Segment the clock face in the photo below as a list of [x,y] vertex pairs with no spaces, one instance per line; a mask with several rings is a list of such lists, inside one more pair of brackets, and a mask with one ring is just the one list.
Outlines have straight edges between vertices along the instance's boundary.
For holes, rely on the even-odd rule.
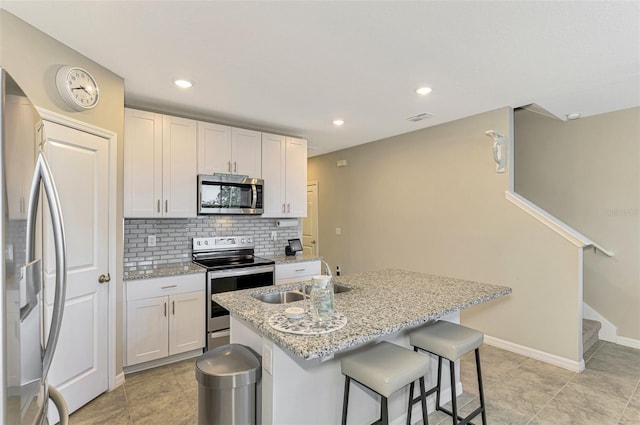
[[67,104],[76,110],[80,111],[92,108],[97,105],[99,98],[99,88],[94,78],[84,69],[78,67],[62,66],[58,72],[56,78],[57,87],[60,94]]

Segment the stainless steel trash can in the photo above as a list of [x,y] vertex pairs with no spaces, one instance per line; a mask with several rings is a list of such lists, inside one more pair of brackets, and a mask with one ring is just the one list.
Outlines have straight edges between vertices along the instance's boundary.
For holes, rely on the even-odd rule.
[[256,385],[261,375],[261,366],[259,356],[251,349],[239,344],[228,344],[209,351],[202,355],[196,362],[196,378],[199,384],[198,393],[198,425],[256,425]]

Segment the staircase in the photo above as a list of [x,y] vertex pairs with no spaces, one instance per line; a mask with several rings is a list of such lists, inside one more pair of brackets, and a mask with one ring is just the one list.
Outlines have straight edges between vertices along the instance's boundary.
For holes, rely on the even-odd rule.
[[592,320],[587,319],[583,319],[582,331],[583,337],[583,353],[587,352],[599,339],[598,334],[602,326],[600,322]]

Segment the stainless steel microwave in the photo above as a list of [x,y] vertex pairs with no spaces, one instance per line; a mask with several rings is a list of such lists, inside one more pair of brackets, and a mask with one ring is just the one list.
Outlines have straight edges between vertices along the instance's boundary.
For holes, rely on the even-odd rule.
[[263,191],[264,183],[262,179],[249,178],[241,176],[225,175],[198,175],[198,215],[215,214],[250,214],[257,215],[263,213]]

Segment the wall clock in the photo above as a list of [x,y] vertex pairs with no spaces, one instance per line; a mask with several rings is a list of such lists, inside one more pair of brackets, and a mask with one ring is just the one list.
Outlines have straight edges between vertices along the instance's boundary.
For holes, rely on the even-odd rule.
[[81,111],[90,109],[96,106],[99,100],[99,88],[95,79],[89,72],[82,68],[71,66],[62,66],[58,71],[56,77],[56,84],[58,92],[64,101],[72,108],[77,111]]

